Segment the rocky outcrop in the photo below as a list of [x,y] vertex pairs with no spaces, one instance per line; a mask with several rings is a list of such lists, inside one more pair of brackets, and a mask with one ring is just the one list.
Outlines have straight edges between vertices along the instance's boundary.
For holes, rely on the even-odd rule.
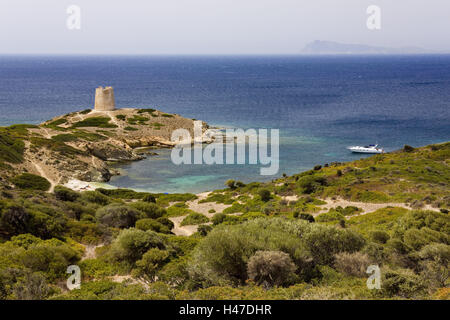
[[[15,173],[28,171],[37,174],[46,173],[46,178],[52,181],[52,185],[63,184],[72,179],[90,182],[108,182],[113,175],[117,175],[118,171],[111,169],[109,165],[110,161],[137,161],[145,158],[150,153],[142,150],[142,148],[172,148],[175,144],[170,140],[172,131],[180,128],[188,130],[193,137],[194,120],[152,109],[117,109],[113,110],[86,110],[57,117],[42,124],[28,129],[28,134],[25,138],[24,164],[14,166]],[[206,130],[208,126],[205,122],[202,129]]]

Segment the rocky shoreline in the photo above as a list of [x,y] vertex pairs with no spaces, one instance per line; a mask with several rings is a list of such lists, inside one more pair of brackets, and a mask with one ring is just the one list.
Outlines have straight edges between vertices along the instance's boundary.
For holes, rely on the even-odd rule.
[[[6,132],[19,143],[23,144],[22,161],[3,173],[6,181],[13,176],[25,172],[36,174],[44,177],[54,186],[59,184],[66,185],[71,181],[90,182],[108,182],[112,176],[120,174],[117,170],[110,168],[110,162],[139,161],[152,154],[152,149],[159,148],[172,148],[176,144],[170,140],[172,132],[177,129],[186,129],[193,135],[194,119],[188,119],[176,114],[170,114],[154,109],[138,109],[128,108],[108,111],[86,110],[72,113],[54,118],[39,125],[17,125],[5,128]],[[88,188],[81,182],[75,189]],[[203,132],[210,127],[203,122]]]

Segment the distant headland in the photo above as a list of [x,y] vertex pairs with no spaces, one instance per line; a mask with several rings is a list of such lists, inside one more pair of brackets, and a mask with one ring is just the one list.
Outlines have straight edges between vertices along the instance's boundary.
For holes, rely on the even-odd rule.
[[[5,163],[0,177],[4,181],[20,173],[26,172],[39,175],[47,179],[53,187],[59,184],[66,184],[74,181],[95,182],[105,182],[119,173],[108,166],[108,162],[129,161],[143,160],[152,148],[170,148],[175,145],[171,140],[172,131],[182,128],[187,130],[193,135],[194,119],[188,119],[176,114],[170,114],[151,108],[116,108],[114,96],[114,91],[112,87],[98,87],[95,92],[95,102],[94,109],[88,109],[59,116],[38,125],[21,124],[3,128],[2,137],[7,141],[5,153],[13,160],[14,166]],[[203,123],[204,131],[208,128],[207,124]]]
[[315,40],[315,41],[309,43],[305,46],[301,52],[301,54],[346,54],[350,55],[355,54],[421,54],[434,53],[432,51],[417,47],[408,47],[394,48],[377,46],[373,46],[362,44],[350,44],[328,41]]

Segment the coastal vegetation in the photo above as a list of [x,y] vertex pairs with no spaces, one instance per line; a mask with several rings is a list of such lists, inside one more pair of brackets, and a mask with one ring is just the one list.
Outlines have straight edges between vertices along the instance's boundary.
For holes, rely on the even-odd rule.
[[[226,181],[226,188],[199,195],[138,192],[126,189],[101,189],[79,192],[57,184],[50,193],[51,184],[45,177],[25,171],[3,177],[0,186],[0,299],[449,299],[450,227],[450,169],[450,142],[417,148],[407,147],[396,152],[378,155],[346,163],[319,164],[311,170],[265,182],[244,183],[233,180]],[[71,145],[76,139],[102,141],[108,138],[103,132],[83,131],[58,132],[50,137],[32,137],[33,127],[15,126],[0,129],[0,162],[5,172],[24,163],[26,147],[46,148],[61,153],[82,152]],[[82,288],[69,291],[65,285],[67,266],[76,264],[82,273]],[[371,290],[366,286],[368,265],[377,265],[381,271],[381,290]],[[70,125],[79,128],[89,125],[109,129],[111,118],[92,117]],[[47,123],[45,128],[68,125],[64,119]],[[115,116],[119,121],[146,122],[140,118]],[[158,112],[152,109],[140,109],[139,117]]]

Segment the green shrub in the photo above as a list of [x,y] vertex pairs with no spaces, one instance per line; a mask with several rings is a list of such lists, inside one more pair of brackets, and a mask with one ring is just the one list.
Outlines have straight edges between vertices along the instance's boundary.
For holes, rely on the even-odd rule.
[[12,236],[27,232],[30,228],[31,215],[26,211],[24,207],[19,205],[13,204],[8,204],[5,208],[1,210],[0,223],[0,230],[9,235]]
[[82,271],[82,275],[83,279],[99,279],[107,277],[116,275],[117,271],[114,265],[110,262],[108,262],[102,259],[85,259],[79,263],[79,266]]
[[151,230],[160,233],[170,233],[170,229],[168,227],[153,219],[147,218],[143,219],[141,219],[137,221],[136,222],[136,228],[144,231]]
[[346,252],[351,253],[361,250],[365,243],[364,238],[360,235],[353,231],[345,229],[339,229],[332,227],[328,227],[321,225],[311,224],[316,227],[310,230],[312,231],[305,235],[305,241],[311,253],[314,260],[317,264],[328,265],[332,264],[334,261],[334,255],[341,252]]
[[28,173],[22,173],[22,174],[15,177],[11,180],[18,188],[32,190],[38,190],[47,191],[50,187],[51,186],[50,182],[46,179],[40,176]]
[[298,217],[303,220],[305,220],[311,223],[315,222],[315,218],[310,214],[306,213],[300,213]]
[[340,206],[337,206],[334,210],[340,213],[345,216],[355,215],[356,213],[361,212],[361,209],[357,207],[353,206],[347,206],[344,208]]
[[390,297],[399,296],[405,298],[417,298],[423,294],[424,285],[419,276],[416,275],[412,270],[404,269],[399,269],[397,270],[383,270],[382,275],[382,289],[384,293]]
[[230,179],[226,181],[225,184],[228,188],[233,189],[237,188],[236,187],[235,184],[235,180]]
[[385,244],[390,238],[389,234],[386,231],[382,230],[374,230],[370,232],[370,237],[374,242],[382,244]]
[[141,125],[146,123],[149,119],[149,118],[141,116],[135,115],[131,118],[128,118],[126,122],[132,125],[139,124]]
[[189,225],[196,225],[204,223],[209,222],[209,219],[204,215],[199,213],[193,212],[184,218],[180,225],[182,226]]
[[23,154],[25,146],[24,142],[20,139],[11,135],[6,129],[2,129],[4,130],[0,130],[0,162],[3,161],[13,163],[19,163],[23,162]]
[[[3,262],[10,266],[19,265],[23,268],[27,268],[34,272],[41,272],[50,281],[54,281],[65,277],[67,266],[78,262],[80,258],[80,253],[69,246],[68,244],[56,239],[46,240],[40,240],[29,238],[26,241],[22,238],[18,241],[14,239],[4,245],[0,245],[0,254],[3,258]],[[20,243],[25,244],[25,247],[18,247]]]
[[115,116],[117,117],[116,118],[119,120],[125,121],[124,120],[126,119],[126,115],[120,114]]
[[245,183],[244,183],[241,181],[236,181],[235,186],[239,188],[245,187],[246,186]]
[[136,268],[133,273],[136,276],[143,279],[148,282],[154,282],[156,279],[156,275],[159,270],[169,261],[169,252],[165,250],[161,250],[157,248],[152,248],[142,255],[142,259],[136,262]]
[[216,227],[204,237],[193,251],[191,264],[187,267],[193,280],[204,286],[231,284],[242,284],[248,279],[247,268],[247,262],[257,251],[268,250],[283,251],[289,255],[298,268],[298,274],[303,280],[310,279],[313,266],[310,253],[301,238],[314,224],[310,224],[305,221],[281,219],[280,218],[264,219],[259,218],[234,225],[226,225],[222,224]]
[[101,193],[97,191],[85,191],[81,193],[81,197],[80,198],[81,200],[97,204],[102,205],[106,205],[110,203],[110,198]]
[[97,244],[102,242],[105,233],[102,227],[96,223],[85,221],[68,220],[67,225],[67,229],[65,234],[76,241],[81,243],[90,244]]
[[200,235],[204,237],[205,236],[212,230],[212,227],[209,225],[208,225],[202,224],[204,225],[199,225],[197,231]]
[[143,254],[152,248],[165,249],[166,243],[163,238],[153,231],[144,231],[132,228],[128,229],[122,230],[112,244],[110,251],[111,258],[115,261],[125,261],[133,265],[137,260],[141,259]]
[[341,213],[330,209],[330,211],[323,213],[318,215],[315,219],[318,222],[324,222],[339,221],[344,220],[344,215]]
[[56,199],[63,201],[70,201],[72,202],[76,200],[80,197],[80,193],[76,192],[69,188],[68,188],[59,185],[55,187],[54,192]]
[[262,201],[266,202],[270,200],[271,198],[271,194],[269,190],[265,189],[260,189],[258,193]]
[[150,194],[145,195],[142,199],[142,201],[147,202],[157,203],[156,202],[156,200],[154,196]]
[[117,128],[117,125],[113,124],[110,123],[111,118],[107,117],[91,117],[78,122],[77,122],[72,125],[72,128],[89,127],[110,128]]
[[43,205],[34,205],[27,208],[28,213],[30,214],[30,218],[28,226],[27,231],[28,232],[44,239],[57,238],[61,238],[66,228],[67,219],[64,213],[58,209],[57,209]]
[[294,277],[294,272],[296,267],[289,255],[280,251],[257,251],[248,261],[247,271],[249,278],[259,285],[263,285],[266,289],[275,286],[280,286],[288,284]]
[[97,210],[96,215],[97,220],[101,223],[108,226],[112,227],[121,228],[126,228],[134,226],[140,214],[137,210],[129,206],[118,204],[111,204]]
[[405,152],[410,153],[408,152],[413,152],[414,150],[414,148],[408,145],[404,145],[403,150]]
[[145,192],[137,192],[133,190],[129,189],[120,189],[122,188],[115,189],[111,189],[97,188],[96,191],[102,193],[102,194],[113,198],[124,199],[142,199],[147,195],[151,195]]
[[218,213],[214,215],[211,220],[213,224],[213,225],[217,225],[222,223],[226,218],[226,215],[223,213]]
[[151,202],[146,202],[141,201],[130,204],[130,206],[143,213],[141,216],[143,218],[149,218],[156,219],[163,216],[166,212],[166,210]]
[[368,255],[360,252],[349,253],[345,252],[342,252],[335,255],[335,260],[334,265],[337,270],[345,274],[350,276],[365,277],[367,276],[366,272],[367,268],[371,263],[370,259]]
[[61,134],[53,136],[52,135],[51,139],[58,142],[71,142],[76,141],[78,140],[77,136],[76,136],[72,134]]
[[425,282],[429,288],[436,289],[441,288],[446,286],[450,275],[449,273],[450,261],[450,245],[440,243],[436,243],[438,244],[433,244],[423,247],[417,255],[421,260],[419,264],[421,269],[421,275]]
[[144,109],[139,109],[137,112],[138,114],[147,113],[151,114],[157,110],[150,108],[142,108]]
[[326,178],[319,176],[312,175],[308,175],[303,177],[298,181],[298,185],[302,188],[303,193],[310,194],[311,194],[317,191],[328,184],[327,183]]
[[124,130],[129,131],[138,131],[139,129],[134,127],[128,126],[124,127]]
[[165,217],[160,217],[156,219],[156,221],[164,225],[170,230],[172,230],[174,227],[174,223],[169,219]]

